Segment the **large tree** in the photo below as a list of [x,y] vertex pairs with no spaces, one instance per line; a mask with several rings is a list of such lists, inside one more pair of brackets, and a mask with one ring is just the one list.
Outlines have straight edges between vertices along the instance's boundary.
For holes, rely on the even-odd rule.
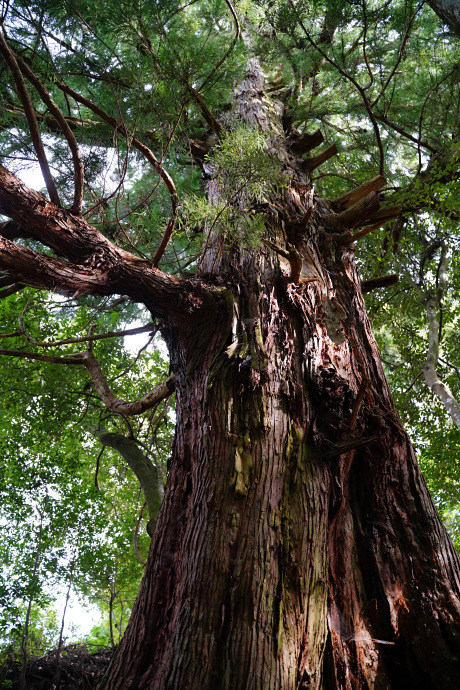
[[[5,300],[35,288],[93,303],[92,324],[103,306],[94,307],[95,297],[145,305],[168,345],[172,376],[130,403],[111,387],[98,359],[96,327],[87,321],[84,351],[45,354],[51,340],[31,336],[21,317],[19,330],[6,334],[18,344],[1,351],[6,356],[86,369],[105,410],[128,421],[151,410],[176,389],[176,432],[163,501],[157,518],[145,574],[131,620],[104,687],[115,688],[451,688],[460,685],[460,562],[433,504],[391,396],[363,300],[363,293],[396,282],[397,276],[382,276],[378,267],[393,260],[425,311],[429,330],[424,377],[457,422],[453,396],[437,374],[440,330],[437,315],[445,297],[458,212],[451,200],[458,173],[458,49],[430,10],[408,2],[310,3],[150,2],[5,3],[0,48],[2,60],[2,154],[7,167],[0,166],[0,211],[7,217],[1,227],[0,266]],[[160,493],[158,475],[131,441],[100,426],[92,431],[105,443],[121,451],[138,475],[154,522]],[[21,161],[35,158],[40,166],[48,194],[32,190],[20,180]],[[363,275],[358,274],[356,248],[367,237],[370,244],[358,257]]]

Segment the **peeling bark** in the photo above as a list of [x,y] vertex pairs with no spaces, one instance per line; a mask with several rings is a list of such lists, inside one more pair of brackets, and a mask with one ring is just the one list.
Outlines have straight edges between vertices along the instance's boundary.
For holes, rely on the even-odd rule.
[[[292,187],[277,204],[285,209],[266,230],[271,239],[258,251],[237,249],[219,257],[211,245],[201,271],[210,279],[219,274],[233,298],[225,342],[211,344],[191,369],[182,363],[186,342],[180,332],[167,332],[177,384],[177,426],[172,465],[139,597],[117,657],[103,686],[107,690],[149,689],[263,690],[389,688],[437,688],[448,690],[460,684],[460,562],[435,510],[390,395],[363,302],[352,245],[326,230],[328,209],[317,199],[311,220],[299,231],[311,182],[304,174],[295,153],[283,148],[276,113],[260,94],[259,74],[250,72],[236,99],[241,117],[273,131],[271,144],[292,172]],[[315,266],[315,278],[298,284],[279,266],[292,241],[306,264]]]
[[[0,168],[0,208],[69,260],[40,256],[3,238],[0,245],[0,268],[31,283],[68,289],[81,280],[86,291],[103,295],[118,290],[141,301],[162,321],[176,382],[177,429],[170,471],[141,590],[118,654],[103,687],[107,690],[295,690],[419,689],[460,687],[460,561],[435,510],[388,389],[360,289],[350,228],[366,222],[363,206],[375,222],[382,218],[374,194],[354,207],[347,203],[339,224],[331,222],[330,205],[312,194],[311,176],[297,150],[290,149],[282,127],[283,106],[264,94],[264,79],[256,63],[250,63],[247,76],[235,94],[235,112],[243,120],[269,133],[268,149],[283,165],[291,184],[280,193],[266,227],[267,242],[257,250],[234,246],[223,252],[217,238],[210,238],[195,281],[176,280],[112,245],[82,220],[49,204]],[[219,194],[212,180],[209,194]]]

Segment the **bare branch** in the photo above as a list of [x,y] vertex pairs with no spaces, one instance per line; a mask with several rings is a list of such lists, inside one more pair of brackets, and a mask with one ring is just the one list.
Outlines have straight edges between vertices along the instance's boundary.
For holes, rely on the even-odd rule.
[[48,164],[32,102],[23,78],[21,71],[13,53],[1,31],[0,32],[0,52],[9,68],[15,82],[19,97],[21,101],[28,124],[33,144],[51,201],[57,206],[61,205],[58,193]]
[[305,159],[302,167],[307,170],[311,172],[320,166],[328,160],[338,154],[338,150],[336,144],[334,143],[318,155],[314,157]]
[[367,280],[361,282],[361,290],[363,294],[379,288],[388,287],[398,283],[399,279],[398,275],[394,274],[390,274],[392,275],[382,276]]
[[146,410],[152,408],[159,402],[173,393],[175,388],[175,376],[170,376],[164,381],[138,400],[130,403],[116,397],[110,388],[99,363],[93,353],[89,349],[80,355],[80,359],[79,363],[83,365],[89,373],[96,391],[107,408],[117,413],[127,416],[140,414]]
[[75,213],[81,213],[83,196],[84,174],[84,166],[76,139],[67,121],[56,104],[51,97],[44,85],[33,72],[22,58],[16,55],[15,57],[23,73],[32,84],[55,119],[62,131],[69,145],[71,151],[73,163],[75,180],[74,195],[73,205],[71,210]]
[[331,230],[351,229],[356,227],[363,223],[367,222],[380,208],[380,204],[377,193],[372,191],[342,212],[337,214],[332,214],[325,219],[327,222],[327,227]]
[[[99,335],[91,335],[75,338],[70,338],[57,341],[36,341],[26,335],[24,330],[19,331],[14,335],[20,335],[25,336],[30,343],[40,347],[54,347],[83,342],[91,342],[104,339],[119,337],[126,337],[126,336],[139,334],[147,332],[154,333],[158,330],[156,324],[152,323],[139,327],[122,331],[107,332]],[[2,293],[0,290],[0,297]]]
[[[154,257],[153,265],[156,266],[168,244],[174,228],[177,214],[178,197],[175,185],[171,177],[150,149],[129,132],[125,125],[107,113],[92,101],[77,92],[62,81],[57,79],[56,84],[61,90],[92,111],[115,130],[125,136],[132,146],[138,150],[148,161],[159,175],[165,184],[170,195],[172,210],[172,217],[169,222],[162,241]],[[159,255],[161,248],[161,255]]]
[[211,129],[216,135],[220,135],[222,128],[218,121],[214,117],[209,109],[206,104],[201,93],[193,87],[187,82],[187,87],[190,92],[199,105],[202,114],[207,123]]
[[384,177],[379,175],[365,182],[358,187],[338,198],[333,201],[333,206],[335,211],[340,212],[361,199],[371,192],[377,191],[386,185],[387,181]]
[[81,365],[82,363],[81,359],[82,355],[81,354],[73,355],[65,357],[61,357],[19,350],[14,350],[0,349],[0,355],[4,356],[35,360],[53,364],[76,365]]

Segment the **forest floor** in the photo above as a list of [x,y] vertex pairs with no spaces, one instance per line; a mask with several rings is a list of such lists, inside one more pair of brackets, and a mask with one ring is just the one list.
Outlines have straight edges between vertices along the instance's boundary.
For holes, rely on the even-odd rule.
[[[102,648],[96,651],[90,651],[85,645],[77,644],[62,648],[58,659],[57,650],[52,650],[43,656],[32,659],[28,662],[25,682],[21,690],[87,690],[95,688],[102,679],[109,665],[115,650],[111,648]],[[11,690],[17,690],[21,689],[22,665],[16,662],[11,662],[0,667],[0,688]]]

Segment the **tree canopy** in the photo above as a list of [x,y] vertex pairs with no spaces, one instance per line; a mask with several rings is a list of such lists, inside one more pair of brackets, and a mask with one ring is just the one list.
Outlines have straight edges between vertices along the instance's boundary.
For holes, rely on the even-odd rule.
[[[353,230],[362,287],[388,378],[401,415],[413,436],[427,482],[456,545],[460,545],[460,408],[459,289],[460,53],[458,14],[449,2],[428,3],[405,0],[196,1],[56,0],[2,2],[0,113],[0,283],[2,395],[0,492],[2,499],[2,562],[0,640],[24,645],[36,611],[44,615],[56,589],[98,602],[110,621],[109,642],[117,642],[126,624],[148,550],[147,524],[154,525],[173,439],[173,376],[155,334],[165,326],[160,307],[153,323],[143,303],[143,284],[128,295],[101,287],[91,293],[89,272],[100,270],[96,261],[76,280],[57,281],[68,263],[85,264],[84,248],[33,225],[21,206],[16,178],[41,168],[43,191],[55,206],[72,210],[77,238],[84,221],[114,245],[175,279],[193,280],[212,232],[219,231],[223,243],[257,248],[263,241],[263,223],[271,205],[267,189],[288,184],[281,170],[267,156],[268,139],[263,133],[232,122],[232,96],[250,60],[257,60],[268,81],[267,94],[284,104],[286,128],[295,128],[299,135],[295,145],[313,176],[314,189],[340,214],[350,205],[349,191],[371,179],[381,204],[372,226]],[[207,183],[217,179],[222,194],[217,202],[208,197]],[[37,206],[44,202],[24,186],[21,193]],[[136,329],[146,338],[138,347],[129,345]],[[55,640],[59,641],[60,621],[54,623]]]

